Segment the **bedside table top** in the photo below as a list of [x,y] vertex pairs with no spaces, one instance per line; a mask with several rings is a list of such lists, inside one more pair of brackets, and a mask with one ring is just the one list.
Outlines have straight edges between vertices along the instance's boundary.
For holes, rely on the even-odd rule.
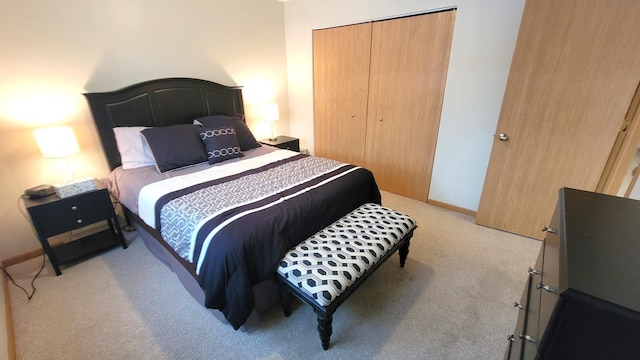
[[278,136],[274,139],[263,139],[259,140],[259,142],[265,144],[275,146],[292,141],[298,140],[300,139],[292,137],[281,135],[279,136]]
[[[58,196],[55,192],[54,194],[39,198],[24,196],[23,198],[24,204],[27,209],[31,207],[43,205],[49,203],[58,201],[63,199]],[[106,186],[102,182],[95,179],[96,189],[64,198],[65,199],[72,199],[78,196],[82,196],[88,193],[92,193],[96,191],[100,191],[106,189]]]

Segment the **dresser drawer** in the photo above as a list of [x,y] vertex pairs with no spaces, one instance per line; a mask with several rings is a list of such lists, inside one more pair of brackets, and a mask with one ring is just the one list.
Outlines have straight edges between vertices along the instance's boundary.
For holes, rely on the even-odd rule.
[[44,236],[48,237],[92,224],[115,216],[115,215],[107,189],[101,189],[52,202],[29,208],[29,211],[35,225],[40,228]]
[[541,339],[551,317],[557,302],[560,289],[560,255],[560,249],[559,226],[558,216],[554,216],[552,219],[544,240],[544,264],[541,278],[536,287],[540,293],[540,309],[539,326],[537,338]]
[[505,360],[521,359],[521,355],[524,347],[525,338],[520,335],[525,333],[527,321],[530,314],[530,310],[529,303],[532,290],[535,286],[533,282],[533,276],[530,272],[520,301],[514,303],[514,307],[518,310],[518,316],[516,326],[513,334],[508,337],[509,342],[505,356]]
[[513,334],[509,336],[509,344],[505,355],[505,359],[516,359],[531,358],[535,357],[537,345],[537,341],[536,337],[538,329],[538,321],[540,301],[540,292],[536,287],[541,275],[543,266],[543,260],[544,248],[542,245],[534,268],[529,268],[528,273],[527,281],[520,300],[514,303],[514,308],[518,309],[518,317],[515,329]]

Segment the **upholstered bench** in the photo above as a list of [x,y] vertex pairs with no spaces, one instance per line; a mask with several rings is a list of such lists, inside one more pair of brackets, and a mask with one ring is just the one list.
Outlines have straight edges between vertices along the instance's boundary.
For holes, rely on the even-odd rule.
[[410,240],[417,223],[410,217],[377,204],[368,203],[359,207],[290,250],[281,261],[277,272],[282,304],[286,317],[290,316],[291,294],[312,307],[317,316],[318,329],[324,351],[328,349],[332,328],[333,313],[383,262],[399,249],[400,264],[403,268],[409,251]]

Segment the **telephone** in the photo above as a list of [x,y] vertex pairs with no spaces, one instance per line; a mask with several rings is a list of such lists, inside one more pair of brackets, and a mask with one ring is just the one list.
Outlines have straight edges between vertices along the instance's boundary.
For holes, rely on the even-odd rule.
[[45,197],[51,195],[55,193],[55,187],[51,185],[39,185],[25,190],[25,195],[27,195],[32,198],[40,198]]

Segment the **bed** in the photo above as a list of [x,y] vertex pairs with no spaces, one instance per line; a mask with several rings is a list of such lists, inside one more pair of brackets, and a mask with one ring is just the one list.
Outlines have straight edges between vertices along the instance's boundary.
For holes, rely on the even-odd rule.
[[205,80],[185,78],[168,78],[148,81],[111,92],[85,93],[111,172],[105,182],[114,198],[120,202],[127,218],[135,227],[150,252],[171,269],[194,298],[235,329],[254,328],[263,312],[277,302],[278,290],[274,280],[279,261],[288,250],[365,202],[380,203],[380,193],[371,172],[360,167],[259,144],[244,122],[244,109],[241,88],[225,86]]

